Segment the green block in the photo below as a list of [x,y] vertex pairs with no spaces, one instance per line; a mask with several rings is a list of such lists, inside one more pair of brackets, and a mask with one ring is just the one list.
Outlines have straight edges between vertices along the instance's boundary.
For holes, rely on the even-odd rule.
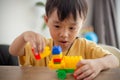
[[60,62],[54,62],[54,64],[60,64]]
[[64,80],[66,78],[66,74],[69,73],[74,73],[74,69],[60,69],[55,72],[57,72],[57,76],[59,79],[60,80]]
[[64,80],[66,78],[66,74],[65,70],[57,70],[57,76],[59,79],[60,80]]
[[74,69],[66,69],[66,73],[74,73]]

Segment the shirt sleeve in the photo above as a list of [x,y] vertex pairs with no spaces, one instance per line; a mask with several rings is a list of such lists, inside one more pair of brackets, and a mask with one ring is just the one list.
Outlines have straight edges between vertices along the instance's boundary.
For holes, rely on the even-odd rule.
[[87,60],[88,59],[92,59],[90,58],[94,59],[103,57],[112,53],[108,52],[110,51],[105,50],[101,47],[95,43],[90,41],[87,41],[86,39],[86,51],[85,52]]
[[32,65],[32,62],[30,60],[31,56],[30,56],[32,52],[31,51],[31,47],[29,43],[28,42],[25,46],[24,52],[24,56],[19,56],[19,59],[20,65],[25,66]]

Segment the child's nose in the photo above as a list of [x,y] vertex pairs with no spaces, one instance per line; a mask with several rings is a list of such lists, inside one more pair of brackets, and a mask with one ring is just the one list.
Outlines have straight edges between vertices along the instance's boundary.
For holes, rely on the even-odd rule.
[[68,30],[64,30],[60,32],[60,37],[66,38],[67,36],[68,38],[69,32]]

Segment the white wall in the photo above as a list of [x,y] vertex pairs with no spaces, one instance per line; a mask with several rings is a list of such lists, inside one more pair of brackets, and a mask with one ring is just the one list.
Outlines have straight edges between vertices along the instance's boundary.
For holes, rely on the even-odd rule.
[[40,19],[40,11],[37,10],[41,10],[39,8],[35,6],[35,3],[39,0],[0,0],[0,44],[11,44],[14,39],[23,32],[28,30],[32,30],[40,33],[46,35],[44,36],[49,37],[48,33],[49,35],[48,28],[46,31],[42,31],[41,28],[41,24],[42,26],[43,19]]
[[[41,15],[45,13],[44,9],[39,7],[35,6],[35,3],[38,1],[43,1],[43,2],[46,0],[0,0],[0,44],[11,44],[14,39],[18,36],[25,31],[30,30],[38,32],[43,35],[47,37],[48,39],[50,36],[48,29],[48,28],[44,30],[42,30],[42,26],[43,20],[41,17]],[[87,0],[89,4],[87,5],[89,5],[89,9],[87,18],[85,26],[91,25],[92,12],[91,7],[92,9],[92,0]]]

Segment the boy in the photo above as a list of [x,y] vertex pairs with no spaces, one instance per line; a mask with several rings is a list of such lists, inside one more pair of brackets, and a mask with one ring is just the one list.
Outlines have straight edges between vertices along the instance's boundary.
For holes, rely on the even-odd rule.
[[52,39],[46,39],[42,36],[37,33],[30,31],[25,32],[16,38],[9,48],[10,53],[14,55],[21,56],[19,57],[21,65],[43,66],[47,66],[47,64],[51,56],[47,57],[44,59],[39,61],[35,60],[35,59],[31,50],[32,46],[36,51],[37,52],[42,52],[44,48],[46,45],[50,47],[51,50],[54,45],[59,45],[62,47],[63,55],[82,56],[85,60],[80,61],[76,66],[77,66],[77,70],[74,73],[78,80],[82,79],[87,80],[91,80],[95,78],[100,72],[101,71],[106,69],[118,67],[119,63],[116,57],[95,44],[95,43],[88,41],[84,39],[77,38],[77,36],[85,20],[87,13],[87,4],[85,0],[47,0],[46,7],[46,15],[44,18],[44,19],[46,23],[49,28]]

